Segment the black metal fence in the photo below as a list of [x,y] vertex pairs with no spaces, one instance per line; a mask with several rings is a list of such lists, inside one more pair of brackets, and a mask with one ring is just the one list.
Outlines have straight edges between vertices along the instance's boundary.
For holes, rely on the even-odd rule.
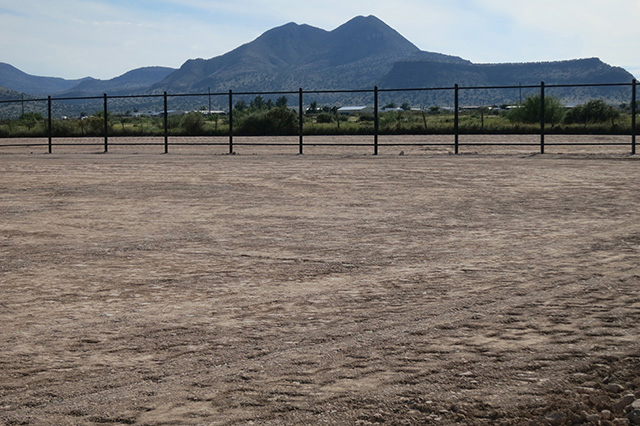
[[[419,146],[442,145],[452,146],[455,154],[459,154],[461,146],[477,145],[499,145],[490,143],[461,143],[459,137],[461,133],[459,125],[460,93],[464,91],[513,89],[521,91],[525,89],[534,90],[539,93],[541,99],[539,133],[539,143],[498,143],[503,146],[520,146],[525,145],[538,146],[541,154],[545,154],[545,147],[552,145],[618,145],[629,146],[631,155],[636,153],[637,82],[634,78],[630,83],[573,84],[547,85],[543,82],[538,85],[488,86],[463,86],[456,84],[451,87],[424,88],[386,89],[379,88],[355,90],[305,90],[301,88],[295,91],[239,92],[230,91],[221,93],[170,94],[166,92],[161,94],[131,95],[72,97],[49,97],[39,99],[3,100],[0,104],[32,102],[47,102],[47,143],[38,144],[30,143],[22,143],[0,144],[0,148],[7,147],[47,146],[49,154],[53,152],[54,145],[52,107],[53,102],[101,100],[103,104],[104,127],[102,136],[104,140],[103,145],[105,153],[109,151],[109,145],[155,145],[164,147],[164,153],[168,153],[170,145],[226,145],[230,154],[234,153],[234,131],[233,108],[234,97],[250,95],[271,96],[297,96],[298,100],[299,126],[297,143],[242,143],[242,145],[297,146],[299,154],[303,154],[305,146],[316,145],[304,143],[304,95],[357,94],[373,96],[373,141],[366,145],[372,147],[374,155],[378,155],[380,146]],[[588,87],[628,88],[631,112],[631,128],[628,142],[594,142],[550,143],[545,141],[545,100],[546,91],[551,88],[590,88]],[[453,141],[449,143],[401,143],[379,144],[379,97],[380,93],[423,92],[437,92],[452,92],[454,120],[452,133]],[[170,142],[168,127],[168,98],[204,97],[202,96],[228,97],[228,142],[200,142],[192,144],[181,142]],[[109,99],[110,100],[156,98],[163,100],[163,112],[164,142],[160,143],[137,142],[117,143],[109,143]],[[362,143],[341,142],[321,145],[351,146],[362,146]],[[94,143],[75,143],[72,145],[97,145]]]

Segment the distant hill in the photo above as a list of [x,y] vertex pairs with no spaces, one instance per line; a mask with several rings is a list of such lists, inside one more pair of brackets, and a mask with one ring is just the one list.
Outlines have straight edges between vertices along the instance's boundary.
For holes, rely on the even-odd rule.
[[86,79],[62,94],[65,96],[95,96],[103,93],[107,93],[111,95],[117,95],[137,93],[146,91],[154,84],[162,80],[176,70],[175,69],[166,67],[145,67],[133,70],[115,78],[108,80]]
[[9,64],[4,63],[0,63],[0,86],[19,92],[35,95],[55,95],[68,90],[89,78],[74,80],[66,80],[62,78],[33,76],[22,71]]
[[[596,58],[563,61],[526,63],[484,64],[463,64],[437,63],[430,61],[401,61],[396,63],[392,69],[380,82],[380,88],[450,87],[454,83],[464,86],[488,86],[539,85],[543,80],[546,85],[609,83],[630,83],[634,76],[622,68],[609,66]],[[564,103],[578,103],[590,98],[601,97],[613,101],[625,102],[629,96],[629,89],[623,88],[549,88],[549,94],[563,99]],[[501,100],[513,100],[516,96],[516,92],[500,91],[492,91],[492,95]],[[487,91],[468,91],[467,102],[475,97],[487,97]]]
[[30,75],[6,63],[0,63],[0,86],[16,92],[24,93],[35,96],[45,96],[49,95],[62,96],[96,96],[104,93],[113,94],[131,94],[145,92],[154,84],[160,81],[176,69],[165,67],[148,67],[136,69],[109,80],[100,80],[89,77],[75,80],[67,80],[62,78],[46,77],[41,77]]
[[24,112],[33,112],[46,113],[41,107],[47,103],[38,102],[32,103],[27,101],[34,98],[34,96],[29,95],[9,89],[0,86],[0,101],[24,100],[26,102],[18,102],[4,103],[0,104],[0,119],[11,118],[17,118]]
[[4,87],[0,87],[0,101],[11,100],[21,99],[23,95],[23,93],[8,89]]

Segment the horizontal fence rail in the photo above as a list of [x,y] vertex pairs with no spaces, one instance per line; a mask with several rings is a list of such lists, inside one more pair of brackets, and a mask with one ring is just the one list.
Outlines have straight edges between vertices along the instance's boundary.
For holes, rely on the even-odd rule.
[[[379,146],[452,146],[455,154],[459,154],[461,146],[537,146],[541,154],[545,154],[545,147],[554,145],[583,146],[629,145],[631,155],[636,155],[637,117],[637,80],[625,83],[553,84],[541,83],[537,85],[485,86],[462,86],[455,84],[449,87],[386,89],[375,87],[371,89],[336,90],[304,90],[300,88],[295,91],[239,91],[196,93],[173,93],[130,95],[115,95],[58,97],[50,96],[45,98],[10,100],[0,100],[0,104],[47,102],[46,116],[47,143],[20,143],[0,144],[0,148],[9,147],[47,146],[50,154],[53,150],[53,127],[52,102],[102,100],[104,122],[102,143],[73,143],[57,142],[55,146],[103,146],[105,154],[109,151],[109,146],[164,146],[164,153],[169,153],[169,146],[228,146],[228,153],[233,155],[235,146],[298,146],[298,154],[304,154],[304,146],[358,146],[373,147],[373,155],[379,155]],[[576,142],[550,143],[545,140],[545,98],[547,90],[551,88],[593,88],[597,87],[630,87],[631,123],[630,142]],[[530,89],[539,91],[540,105],[539,142],[490,143],[460,142],[459,104],[460,92],[479,90],[501,90]],[[453,142],[422,143],[418,142],[404,143],[379,143],[379,94],[384,93],[421,92],[434,92],[436,91],[451,91],[453,95]],[[369,143],[340,142],[336,143],[312,143],[304,141],[304,131],[303,102],[305,94],[369,94],[373,95],[373,141]],[[298,96],[298,143],[282,143],[240,142],[234,141],[233,97],[248,96]],[[228,142],[170,142],[168,128],[168,99],[173,98],[206,97],[228,97]],[[109,100],[124,99],[155,99],[163,100],[163,142],[109,142]]]

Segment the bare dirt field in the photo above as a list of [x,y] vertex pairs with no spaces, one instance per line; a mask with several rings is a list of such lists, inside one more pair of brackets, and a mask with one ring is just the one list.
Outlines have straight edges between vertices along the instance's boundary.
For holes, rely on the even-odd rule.
[[0,423],[8,425],[134,424],[138,425],[327,424],[448,424],[495,425],[633,424],[640,382],[640,158],[627,155],[627,148],[611,153],[450,155],[419,148],[400,156],[396,147],[377,157],[356,146],[339,154],[288,155],[238,150],[240,155],[204,155],[187,149],[166,155],[154,152],[94,154],[43,154],[41,147],[32,155],[24,148],[0,151]]
[[[631,153],[631,135],[545,135],[545,154],[578,154],[623,155]],[[540,135],[459,135],[459,154],[483,154],[492,155],[540,153]],[[429,155],[454,153],[454,135],[402,135],[398,136],[380,135],[378,139],[380,155]],[[370,155],[374,153],[374,136],[304,136],[304,154],[351,155]],[[293,155],[299,153],[299,138],[295,136],[271,137],[237,137],[233,139],[233,153],[245,155],[265,154],[276,155]],[[175,154],[221,155],[229,153],[229,137],[172,137],[168,138],[168,153]],[[109,153],[143,154],[164,153],[164,137],[109,137],[107,149]],[[52,153],[104,153],[104,138],[52,138]],[[25,138],[21,139],[0,139],[0,154],[19,153],[36,154],[48,152],[48,138]]]

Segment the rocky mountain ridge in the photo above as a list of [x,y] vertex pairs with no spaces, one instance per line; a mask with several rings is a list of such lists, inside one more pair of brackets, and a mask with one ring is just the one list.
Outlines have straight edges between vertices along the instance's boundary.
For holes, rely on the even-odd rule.
[[[123,95],[158,93],[197,93],[237,91],[293,91],[301,87],[307,90],[369,89],[376,85],[382,88],[412,88],[449,87],[456,83],[467,86],[486,86],[548,83],[554,84],[619,83],[630,82],[633,76],[623,68],[609,66],[596,58],[549,62],[506,64],[476,64],[456,56],[423,51],[375,16],[357,16],[332,31],[291,23],[268,30],[256,39],[220,56],[208,59],[190,59],[178,69],[151,67],[136,69],[110,80],[97,80],[89,77],[78,80],[31,76],[7,64],[0,63],[0,87],[32,95],[78,96]],[[577,88],[557,92],[574,102],[594,94]],[[622,95],[614,93],[613,98]]]

